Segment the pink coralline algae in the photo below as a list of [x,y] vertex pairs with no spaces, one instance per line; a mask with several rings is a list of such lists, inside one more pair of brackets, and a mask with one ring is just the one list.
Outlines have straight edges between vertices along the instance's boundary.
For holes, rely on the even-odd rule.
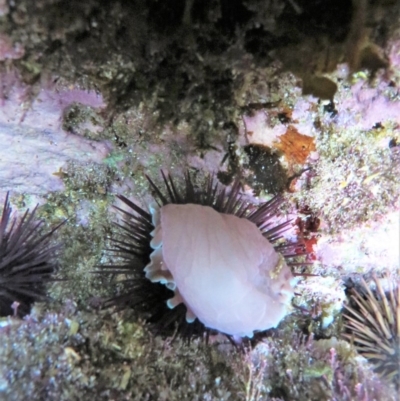
[[382,269],[397,270],[399,258],[399,234],[400,230],[399,221],[399,212],[395,211],[387,214],[377,221],[366,223],[352,229],[344,230],[339,234],[334,236],[325,235],[320,238],[314,249],[318,259],[322,262],[325,267],[332,267],[339,268],[345,272],[350,273],[360,266],[366,271],[372,270],[376,271]]
[[392,121],[400,124],[400,103],[392,101],[385,93],[389,86],[389,83],[381,83],[378,87],[374,88],[369,87],[368,82],[361,81],[352,86],[351,91],[351,96],[343,96],[337,104],[337,109],[338,113],[337,122],[338,126],[342,128],[350,128],[357,127],[357,129],[364,130],[372,129],[376,123]]
[[[13,43],[10,37],[4,34],[0,34],[0,61],[3,61],[13,59],[19,59],[23,56],[25,52],[22,46],[18,43],[14,44]],[[1,9],[1,2],[0,4],[0,11]]]
[[38,96],[32,96],[30,92],[31,88],[23,83],[16,72],[12,70],[1,74],[3,89],[0,100],[0,140],[2,144],[0,151],[0,181],[3,188],[25,193],[38,194],[64,189],[62,181],[56,174],[68,161],[101,163],[111,150],[111,146],[108,142],[94,141],[65,132],[62,128],[62,118],[65,108],[75,102],[95,108],[101,108],[105,106],[102,97],[93,91],[87,91],[74,87],[59,87],[49,84],[42,88]]

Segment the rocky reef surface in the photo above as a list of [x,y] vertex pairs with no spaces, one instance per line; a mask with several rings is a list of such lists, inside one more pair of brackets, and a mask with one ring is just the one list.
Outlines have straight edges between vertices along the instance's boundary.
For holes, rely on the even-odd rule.
[[[0,323],[0,398],[6,400],[112,400],[396,400],[400,375],[386,377],[345,338],[345,305],[351,304],[350,291],[359,291],[362,276],[373,288],[375,274],[385,288],[386,273],[394,283],[399,283],[400,103],[400,7],[397,1],[239,0],[126,1],[0,0],[0,202],[4,201],[8,190],[16,217],[39,202],[38,214],[50,228],[67,219],[54,238],[63,245],[58,255],[58,280],[48,288],[50,302],[36,304],[25,318],[3,317]],[[118,282],[92,273],[99,264],[109,264],[113,257],[106,251],[115,232],[115,195],[122,194],[146,207],[153,199],[145,174],[161,183],[160,168],[179,178],[188,170],[199,184],[211,172],[226,186],[239,178],[245,198],[258,204],[279,193],[286,197],[285,213],[293,218],[292,236],[302,237],[313,262],[306,273],[316,275],[300,279],[293,302],[293,313],[256,343],[235,347],[222,336],[212,337],[207,345],[201,338],[188,343],[155,335],[133,311],[99,310],[102,300],[113,294]],[[399,347],[391,353],[399,360]],[[400,315],[397,297],[397,320]]]

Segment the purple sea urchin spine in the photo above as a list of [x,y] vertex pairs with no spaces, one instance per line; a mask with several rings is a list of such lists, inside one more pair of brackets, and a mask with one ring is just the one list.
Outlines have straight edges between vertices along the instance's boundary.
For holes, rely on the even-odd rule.
[[40,233],[43,223],[35,220],[36,208],[30,213],[28,209],[20,220],[10,218],[12,211],[9,201],[9,194],[7,194],[0,223],[0,316],[6,316],[12,314],[24,315],[29,313],[31,304],[36,301],[46,300],[45,284],[52,280],[52,275],[55,270],[54,253],[60,246],[51,244],[51,237],[60,225],[44,234]]

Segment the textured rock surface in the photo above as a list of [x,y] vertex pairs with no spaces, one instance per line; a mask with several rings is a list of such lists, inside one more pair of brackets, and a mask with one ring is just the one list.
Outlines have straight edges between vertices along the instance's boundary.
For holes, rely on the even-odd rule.
[[112,148],[111,144],[105,141],[96,142],[65,131],[62,126],[64,112],[70,105],[76,102],[98,109],[105,106],[101,96],[92,91],[88,91],[67,87],[58,87],[54,85],[48,88],[42,88],[39,94],[28,102],[30,88],[22,83],[16,71],[2,73],[3,97],[0,112],[0,141],[2,145],[0,151],[0,183],[3,194],[9,190],[13,192],[35,195],[43,195],[53,191],[58,191],[64,189],[61,171],[66,168],[67,162],[76,161],[84,165],[90,162],[101,163]]
[[[68,218],[59,235],[65,247],[60,257],[60,275],[71,279],[55,283],[48,291],[54,300],[45,310],[7,327],[0,355],[0,390],[7,400],[44,398],[67,401],[89,397],[98,399],[281,400],[340,399],[344,400],[393,399],[392,388],[373,375],[371,366],[334,336],[341,336],[341,308],[346,299],[345,283],[369,272],[395,268],[400,182],[399,143],[400,31],[398,2],[299,1],[184,1],[171,8],[169,2],[152,1],[115,2],[46,0],[0,1],[0,199],[11,189],[13,205],[22,210],[41,201],[39,213],[50,226]],[[111,205],[117,192],[146,204],[150,198],[144,173],[157,178],[161,167],[178,176],[188,167],[199,182],[207,172],[214,172],[222,183],[228,184],[240,176],[247,198],[259,201],[284,191],[288,199],[288,213],[298,218],[294,229],[306,238],[307,249],[315,254],[316,263],[309,271],[324,276],[301,280],[294,302],[311,313],[294,312],[266,341],[267,345],[250,352],[247,359],[217,337],[211,347],[166,343],[149,335],[133,316],[100,314],[92,307],[118,287],[118,281],[108,282],[89,273],[100,263],[108,263],[107,240],[113,231]],[[57,306],[72,298],[72,311]]]

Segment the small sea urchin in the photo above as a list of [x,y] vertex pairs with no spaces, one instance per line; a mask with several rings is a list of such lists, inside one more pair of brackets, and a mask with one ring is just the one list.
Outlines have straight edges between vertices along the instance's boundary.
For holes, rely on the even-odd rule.
[[35,221],[36,207],[30,214],[28,209],[20,220],[10,219],[12,211],[9,201],[9,194],[7,194],[0,222],[0,316],[7,316],[11,314],[22,316],[28,313],[33,302],[46,299],[45,284],[51,280],[55,267],[53,260],[53,254],[58,246],[50,246],[51,236],[59,226],[44,234],[40,233],[43,222]]
[[373,279],[376,288],[373,291],[368,284],[362,279],[361,281],[362,285],[360,290],[351,289],[351,298],[353,305],[346,306],[345,319],[345,326],[349,332],[343,334],[346,338],[354,342],[355,347],[360,353],[374,364],[376,372],[399,385],[400,373],[400,282],[393,280],[389,274],[385,274],[385,278],[388,286],[387,292],[383,288],[380,280],[373,274]]
[[162,329],[169,329],[177,324],[179,332],[186,336],[208,332],[214,330],[235,337],[252,337],[254,332],[275,328],[286,314],[293,295],[294,277],[290,269],[294,258],[302,252],[300,243],[281,242],[282,235],[291,225],[290,220],[277,225],[274,220],[284,199],[278,196],[258,207],[245,203],[239,193],[240,185],[237,180],[229,193],[210,177],[204,188],[195,188],[188,173],[185,177],[184,190],[179,191],[170,176],[162,173],[166,189],[166,195],[147,177],[155,195],[155,203],[149,206],[150,212],[144,210],[123,196],[117,197],[132,210],[128,211],[117,208],[125,219],[119,227],[122,231],[121,237],[113,240],[113,250],[123,259],[123,264],[102,266],[101,272],[126,275],[122,293],[106,302],[106,306],[132,306],[149,315],[152,322],[157,322]]

